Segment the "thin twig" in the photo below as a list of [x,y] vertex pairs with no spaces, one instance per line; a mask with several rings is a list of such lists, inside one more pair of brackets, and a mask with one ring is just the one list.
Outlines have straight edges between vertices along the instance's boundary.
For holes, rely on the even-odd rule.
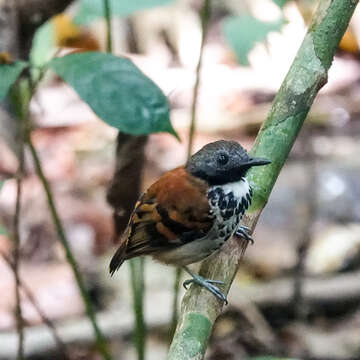
[[208,24],[210,16],[211,6],[211,0],[205,0],[200,14],[201,20],[202,33],[202,37],[198,62],[196,69],[196,78],[194,87],[193,92],[193,99],[191,109],[191,120],[189,132],[188,152],[188,159],[191,155],[192,151],[195,132],[196,122],[196,115],[198,95],[199,91],[200,79],[201,65],[202,67],[203,50],[206,38],[208,28]]
[[29,83],[27,79],[20,79],[12,90],[10,97],[13,103],[19,124],[19,164],[16,176],[16,182],[17,188],[16,195],[15,212],[13,222],[13,257],[14,259],[12,268],[15,281],[15,290],[16,308],[15,312],[16,316],[16,325],[18,336],[18,342],[17,359],[22,360],[24,357],[24,332],[23,330],[24,324],[21,305],[19,269],[20,261],[20,231],[19,226],[21,211],[22,183],[24,175],[24,140],[26,135],[28,118],[28,110],[30,101],[29,88]]
[[21,304],[20,292],[19,288],[20,284],[19,278],[20,248],[20,240],[19,223],[21,207],[22,182],[23,172],[23,148],[21,148],[20,153],[20,160],[19,169],[16,176],[17,177],[16,181],[17,187],[16,199],[15,212],[13,224],[14,229],[13,238],[14,242],[13,251],[14,263],[13,272],[15,280],[15,288],[16,308],[15,312],[16,316],[16,324],[18,335],[18,346],[17,359],[22,360],[24,357],[24,343],[23,320]]
[[[133,311],[135,321],[133,338],[137,353],[138,360],[144,360],[145,356],[146,332],[146,326],[144,316],[144,296],[145,292],[144,281],[144,259],[133,259],[129,261],[131,286],[133,302]],[[106,25],[106,50],[109,54],[113,52],[112,32],[111,21],[111,11],[110,0],[103,0],[104,9]]]
[[112,37],[111,22],[111,13],[110,0],[103,0],[104,7],[104,11],[106,23],[106,50],[108,53],[112,53],[113,49]]
[[86,311],[94,331],[97,346],[104,359],[110,360],[111,356],[109,352],[103,335],[97,323],[95,312],[92,302],[87,290],[76,260],[75,259],[70,248],[69,242],[65,233],[62,223],[55,205],[54,198],[48,181],[43,172],[42,166],[39,157],[29,134],[26,140],[31,152],[35,165],[36,171],[40,179],[46,194],[49,208],[60,240],[65,251],[66,257],[71,267],[85,305]]
[[[144,154],[144,147],[147,140],[147,136],[134,136],[119,132],[117,138],[116,161],[112,183],[109,188],[107,198],[114,210],[114,217],[115,233],[119,238],[125,229],[134,206],[139,196],[141,187],[142,169],[145,161]],[[145,291],[143,286],[131,286],[133,306],[134,312],[133,316],[134,320],[134,344],[139,358],[143,357],[146,338],[146,329],[143,308]],[[139,283],[144,283],[144,265],[140,267],[130,265],[130,281],[132,285]],[[130,187],[133,191],[129,192]],[[140,342],[139,338],[143,338]]]
[[133,301],[133,310],[135,321],[135,327],[133,336],[135,345],[137,352],[137,356],[138,360],[144,360],[145,356],[146,334],[146,325],[144,319],[144,293],[145,289],[144,282],[144,258],[139,258],[129,260],[131,285]]
[[[143,360],[145,357],[146,331],[146,326],[144,316],[144,296],[145,292],[144,281],[144,259],[133,259],[129,261],[130,271],[130,276],[133,304],[133,310],[135,323],[133,336],[138,358],[138,360]],[[112,32],[111,21],[111,13],[110,0],[103,0],[106,25],[106,50],[109,54],[113,52]]]
[[[65,345],[58,334],[55,326],[51,320],[47,316],[38,303],[33,294],[31,290],[26,283],[22,281],[19,276],[19,284],[23,292],[35,309],[40,317],[43,323],[48,327],[52,334],[56,343],[61,354],[65,360],[70,359]],[[14,270],[15,266],[14,261],[11,260],[4,252],[0,251],[1,256],[11,269]]]
[[[202,62],[204,45],[206,40],[207,32],[211,9],[211,0],[204,0],[203,6],[200,13],[201,23],[201,36],[202,36],[200,48],[198,61],[196,69],[195,78],[196,76],[195,83],[193,90],[193,93],[191,109],[191,120],[189,130],[189,136],[187,154],[187,160],[191,157],[192,152],[196,126],[197,107],[198,97],[200,82],[200,77]],[[182,268],[177,268],[175,273],[174,288],[172,311],[172,315],[170,329],[170,335],[172,339],[172,337],[177,325],[178,317],[178,306],[180,287],[180,281],[182,272]]]
[[175,269],[174,289],[173,296],[172,311],[172,315],[169,334],[169,341],[171,342],[177,326],[178,318],[179,297],[180,287],[180,283],[182,272],[182,268],[179,267]]

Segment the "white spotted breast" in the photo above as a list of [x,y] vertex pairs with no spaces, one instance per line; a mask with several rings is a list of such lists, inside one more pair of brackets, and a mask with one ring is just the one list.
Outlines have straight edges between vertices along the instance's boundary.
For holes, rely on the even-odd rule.
[[251,204],[252,190],[246,179],[242,178],[240,181],[211,187],[208,192],[208,197],[211,210],[210,211],[212,216],[214,216],[214,223],[208,235],[211,234],[213,239],[215,248],[221,247],[236,231],[239,227],[241,218],[250,205]]

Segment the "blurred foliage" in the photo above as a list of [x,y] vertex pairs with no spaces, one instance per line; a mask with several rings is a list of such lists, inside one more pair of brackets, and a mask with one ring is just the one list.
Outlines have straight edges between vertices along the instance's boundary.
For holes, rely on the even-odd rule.
[[250,52],[257,43],[264,41],[269,33],[275,31],[280,31],[285,22],[283,18],[275,22],[263,22],[250,15],[242,15],[238,16],[231,16],[224,20],[223,27],[223,31],[228,42],[235,52],[239,63],[243,65],[249,65],[248,56]]
[[344,35],[339,45],[339,48],[344,51],[350,53],[355,54],[359,53],[359,46],[357,38],[354,32],[349,28]]
[[255,357],[247,359],[249,360],[297,360],[299,359],[289,358],[278,357],[268,356],[262,356],[260,357]]
[[33,66],[40,66],[44,65],[48,61],[49,61],[56,48],[55,42],[56,38],[54,25],[51,20],[49,20],[39,27],[36,32],[33,39],[32,47],[30,53],[30,61]]
[[[274,22],[264,22],[249,14],[243,14],[241,15],[228,17],[223,24],[223,32],[227,41],[234,51],[240,64],[247,66],[249,65],[248,56],[250,52],[257,43],[265,42],[267,37],[270,32],[279,32],[286,21],[282,15],[279,20]],[[271,0],[281,9],[292,0]]]
[[72,17],[64,13],[62,13],[52,18],[52,21],[55,26],[56,32],[55,31],[56,43],[60,46],[66,46],[66,44],[64,44],[64,40],[74,38],[72,39],[77,38],[80,34],[80,28],[73,21]]
[[[42,66],[48,61],[54,53],[57,47],[68,46],[67,40],[75,39],[81,35],[81,31],[77,25],[87,25],[96,19],[104,17],[104,4],[103,0],[81,0],[79,10],[73,20],[65,14],[57,15],[38,28],[35,34],[30,55],[31,63],[35,66]],[[175,1],[173,0],[140,0],[126,1],[110,0],[111,11],[112,15],[124,17],[128,16],[134,12],[159,6],[167,5]],[[98,50],[92,46],[89,50]],[[80,47],[73,44],[69,47]]]
[[41,26],[40,26],[35,34],[30,55],[30,60],[33,66],[41,67],[48,62],[55,53],[57,48],[68,47],[86,51],[95,51],[100,50],[100,45],[97,39],[85,28],[77,25],[69,15],[62,13],[52,18]]
[[[7,235],[7,231],[6,230],[0,222],[0,235]],[[2,187],[4,183],[4,181],[0,180],[0,190],[1,192]]]
[[6,229],[5,229],[1,223],[0,224],[0,235],[7,235],[8,233]]
[[68,83],[102,120],[123,132],[134,135],[147,134],[155,132],[168,132],[178,137],[170,122],[169,105],[166,97],[158,86],[141,72],[130,60],[108,54],[96,52],[85,52],[72,54],[52,60],[49,64],[63,80]]
[[289,0],[273,0],[273,2],[281,8],[283,8],[287,2],[291,1]]
[[2,79],[0,83],[0,101],[6,96],[10,88],[15,82],[23,70],[27,67],[28,63],[21,61],[17,61],[11,64],[0,64],[0,78]]
[[[166,5],[175,1],[173,0],[136,0],[128,1],[110,0],[110,6],[112,15],[125,17],[136,11],[152,8],[153,7]],[[104,5],[103,0],[81,0],[79,10],[77,14],[74,19],[74,22],[78,24],[88,24],[93,21],[100,17],[104,17]]]

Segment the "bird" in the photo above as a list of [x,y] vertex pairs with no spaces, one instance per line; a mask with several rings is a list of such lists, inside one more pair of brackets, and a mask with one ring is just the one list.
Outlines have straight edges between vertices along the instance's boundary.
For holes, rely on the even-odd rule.
[[188,265],[198,262],[217,252],[234,234],[248,241],[253,242],[249,228],[240,225],[240,220],[250,205],[253,191],[245,176],[250,167],[271,164],[271,160],[253,157],[236,141],[219,140],[206,145],[188,159],[186,164],[169,171],[164,174],[148,188],[136,204],[126,229],[120,240],[118,248],[111,260],[109,268],[111,276],[118,270],[125,260],[140,256],[149,255],[160,262],[181,267],[190,275],[192,279],[186,280],[183,285],[186,289],[191,282],[204,287],[222,301],[228,303],[226,298],[217,285],[223,285],[222,281],[207,279],[191,271]]

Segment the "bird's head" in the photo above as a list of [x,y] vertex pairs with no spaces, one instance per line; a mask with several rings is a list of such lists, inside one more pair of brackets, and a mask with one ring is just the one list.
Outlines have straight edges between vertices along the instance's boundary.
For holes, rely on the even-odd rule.
[[227,183],[239,181],[252,166],[256,166],[265,165],[271,163],[269,159],[251,157],[241,145],[234,141],[230,141],[220,140],[206,145],[191,157],[186,165],[186,169],[192,175],[200,178],[206,181],[211,185],[222,185]]

